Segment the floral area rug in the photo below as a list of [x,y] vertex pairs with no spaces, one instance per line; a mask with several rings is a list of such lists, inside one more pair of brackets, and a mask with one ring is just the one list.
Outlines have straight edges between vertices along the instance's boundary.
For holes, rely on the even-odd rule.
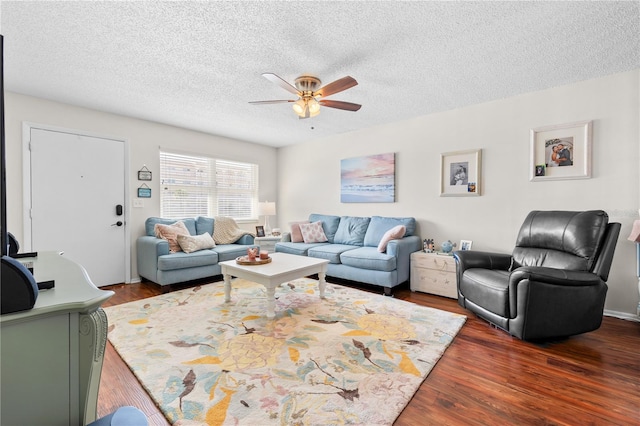
[[110,323],[108,338],[171,423],[175,425],[332,425],[341,424],[364,425],[389,425],[393,423],[464,324],[466,317],[338,285],[327,284],[326,299],[319,299],[316,280],[304,278],[283,285],[276,290],[276,318],[266,319],[266,291],[263,286],[241,279],[234,280],[231,302],[225,304],[223,282],[195,287],[125,304],[105,308]]

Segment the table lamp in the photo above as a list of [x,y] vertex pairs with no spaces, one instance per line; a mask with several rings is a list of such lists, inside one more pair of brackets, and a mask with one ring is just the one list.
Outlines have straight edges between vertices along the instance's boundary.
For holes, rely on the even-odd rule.
[[270,202],[267,201],[263,202],[258,202],[258,214],[264,216],[264,221],[265,235],[271,235],[271,229],[269,223],[269,216],[276,214],[276,207],[275,202]]

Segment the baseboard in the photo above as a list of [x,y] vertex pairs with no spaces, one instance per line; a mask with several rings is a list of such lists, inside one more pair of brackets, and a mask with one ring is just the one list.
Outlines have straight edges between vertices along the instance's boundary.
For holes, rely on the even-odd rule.
[[130,284],[139,283],[143,282],[142,281],[141,277],[137,277],[139,278],[131,279]]
[[640,316],[631,314],[624,312],[610,311],[612,310],[605,310],[604,312],[604,316],[614,317],[616,318],[638,322],[640,322]]

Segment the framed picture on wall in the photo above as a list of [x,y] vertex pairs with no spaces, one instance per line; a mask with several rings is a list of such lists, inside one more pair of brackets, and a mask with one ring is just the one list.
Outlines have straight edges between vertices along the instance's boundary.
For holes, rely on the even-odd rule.
[[441,171],[440,182],[440,196],[479,196],[481,191],[481,149],[470,150],[451,152],[441,154],[441,162],[440,167]]
[[547,126],[531,129],[530,134],[530,156],[529,171],[530,181],[574,179],[583,179],[591,177],[592,120],[571,123]]

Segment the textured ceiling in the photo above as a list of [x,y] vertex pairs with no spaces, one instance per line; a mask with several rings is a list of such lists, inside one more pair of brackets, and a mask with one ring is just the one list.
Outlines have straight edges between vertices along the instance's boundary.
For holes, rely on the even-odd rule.
[[[273,146],[285,146],[358,129],[640,68],[640,2],[226,2],[198,1],[148,2],[52,2],[0,1],[1,32],[5,37],[5,90]],[[265,72],[272,72],[291,82],[305,72],[319,77],[325,84],[350,74],[360,85],[327,98],[363,104],[359,112],[322,108],[319,116],[299,121],[288,104],[250,105],[248,101],[296,98],[260,75]]]

